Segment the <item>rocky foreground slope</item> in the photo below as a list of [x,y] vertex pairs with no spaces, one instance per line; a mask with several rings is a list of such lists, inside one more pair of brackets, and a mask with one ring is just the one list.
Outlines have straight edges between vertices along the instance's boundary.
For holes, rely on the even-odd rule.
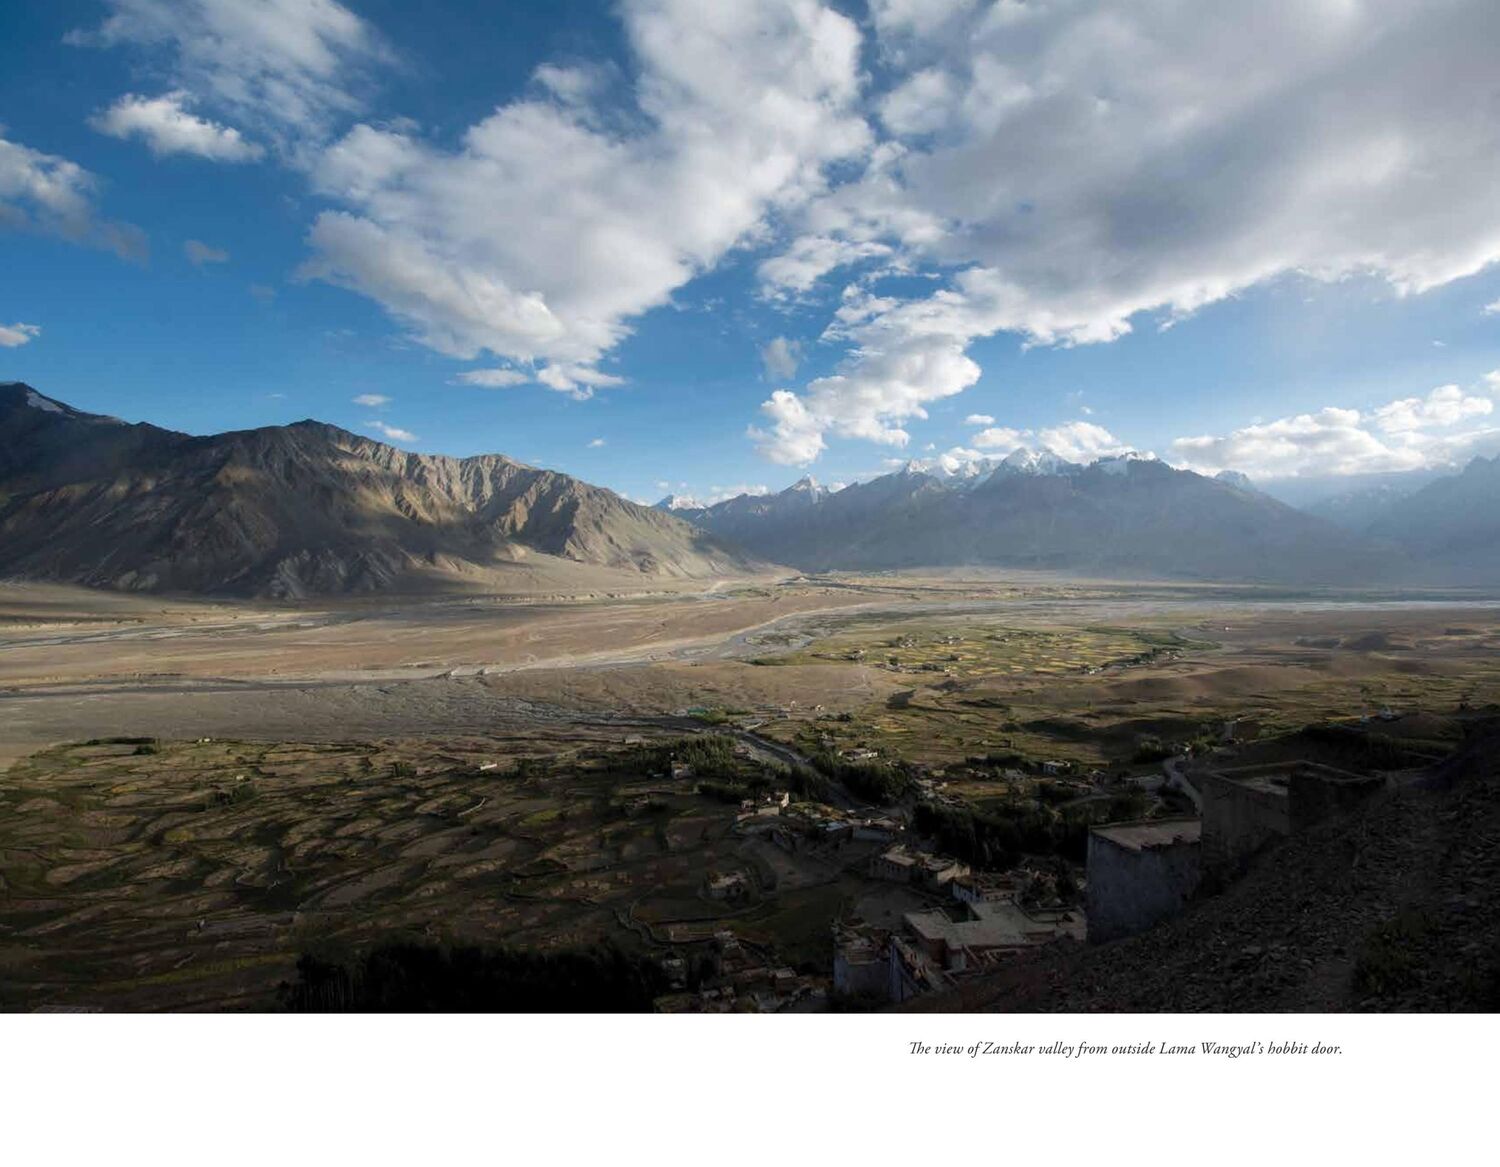
[[0,385],[0,575],[122,589],[290,597],[465,585],[504,587],[508,581],[539,580],[560,587],[752,573],[768,565],[687,523],[566,475],[490,455],[459,459],[410,453],[316,421],[201,437],[79,412],[22,384]]
[[1493,723],[1429,780],[1391,792],[1347,820],[1290,838],[1262,854],[1246,876],[1219,895],[1201,899],[1185,915],[1144,934],[1092,949],[1078,945],[1039,948],[951,994],[914,1001],[909,1008],[934,1011],[990,1010],[1007,1012],[1494,1011],[1500,1008],[1500,723]]

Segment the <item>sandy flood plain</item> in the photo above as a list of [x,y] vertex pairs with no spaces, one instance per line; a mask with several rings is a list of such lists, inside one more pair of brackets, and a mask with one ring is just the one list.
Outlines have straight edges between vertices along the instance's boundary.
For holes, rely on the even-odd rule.
[[1059,708],[1114,701],[1223,699],[1278,690],[1288,695],[1331,671],[1348,679],[1409,671],[1485,673],[1500,644],[1500,600],[1481,596],[1432,599],[1257,595],[1253,590],[1109,584],[1024,577],[960,579],[949,576],[872,577],[723,584],[671,594],[577,598],[525,597],[360,601],[305,607],[178,601],[33,585],[0,585],[0,768],[46,745],[101,736],[226,737],[260,740],[340,740],[565,730],[570,726],[670,715],[698,705],[757,710],[868,710],[927,680],[886,671],[873,660],[762,668],[750,663],[855,618],[998,619],[1029,626],[1080,627],[1110,622],[1184,631],[1216,646],[1132,675],[1050,678],[1034,699]]

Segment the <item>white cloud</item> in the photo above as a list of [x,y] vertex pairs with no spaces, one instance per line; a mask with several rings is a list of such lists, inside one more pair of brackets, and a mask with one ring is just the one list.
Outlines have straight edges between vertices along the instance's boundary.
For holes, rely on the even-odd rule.
[[620,10],[639,71],[633,93],[641,114],[624,131],[571,100],[517,99],[467,130],[452,150],[404,132],[359,125],[322,156],[314,171],[321,190],[349,208],[321,214],[308,237],[315,254],[304,273],[375,298],[429,348],[467,360],[486,352],[525,363],[546,362],[537,379],[570,392],[604,383],[586,372],[629,333],[632,321],[764,228],[770,215],[796,207],[823,188],[825,164],[853,156],[868,144],[869,129],[853,109],[859,90],[858,32],[853,22],[812,0],[705,5],[692,0],[629,0]]
[[584,106],[598,95],[607,80],[604,71],[598,68],[583,64],[564,66],[552,63],[543,63],[534,70],[532,79],[556,99],[569,105]]
[[[839,433],[838,419],[857,414],[899,424],[904,408],[958,391],[979,374],[931,384],[893,409],[865,367],[871,353],[885,365],[903,351],[945,352],[953,373],[973,340],[1006,331],[1034,344],[1106,343],[1130,331],[1135,315],[1152,311],[1170,322],[1286,272],[1328,280],[1354,275],[1382,278],[1399,294],[1417,293],[1478,271],[1500,259],[1492,192],[1500,185],[1500,130],[1487,87],[1500,28],[1500,7],[1486,0],[1453,0],[1434,9],[1397,0],[1273,0],[1251,5],[1215,0],[1190,5],[986,4],[882,0],[871,7],[880,56],[896,76],[877,104],[893,137],[872,153],[861,177],[817,197],[793,217],[784,262],[799,271],[814,239],[820,255],[839,261],[839,249],[887,245],[897,261],[943,282],[927,299],[869,298],[852,327],[837,314],[832,334],[853,346],[840,386],[807,387],[805,410]],[[800,450],[814,449],[802,427]]]
[[40,326],[26,323],[16,323],[11,325],[0,324],[0,347],[12,348],[22,346],[39,337],[42,331]]
[[769,432],[754,426],[748,427],[747,434],[757,442],[762,453],[771,461],[786,465],[801,465],[815,460],[826,447],[823,437],[826,424],[810,412],[801,398],[788,390],[777,390],[760,408],[773,425]]
[[366,429],[379,433],[390,440],[402,442],[415,442],[419,440],[416,435],[406,430],[392,426],[378,420],[372,420],[366,423]]
[[363,71],[392,58],[368,24],[336,0],[104,0],[111,13],[96,30],[73,32],[67,39],[74,44],[104,47],[123,45],[170,50],[169,76],[174,89],[292,146],[301,139],[323,137],[336,119],[356,113],[361,105],[356,93]]
[[985,429],[974,435],[972,441],[975,446],[987,450],[997,450],[1004,453],[1008,453],[1025,445],[1030,432],[1003,427],[992,427]]
[[894,253],[894,248],[887,244],[871,241],[854,241],[817,235],[800,237],[787,249],[763,261],[758,268],[763,294],[772,299],[781,299],[791,294],[804,294],[810,291],[823,276],[836,269],[851,266],[867,260],[890,258]]
[[222,249],[216,248],[195,239],[188,239],[184,245],[184,253],[189,261],[196,266],[200,266],[204,264],[219,264],[228,262],[230,257],[228,252]]
[[562,364],[552,363],[537,372],[535,379],[538,383],[556,391],[568,393],[576,399],[583,400],[591,397],[594,389],[617,386],[624,383],[624,378],[602,372],[581,364]]
[[992,426],[996,419],[991,415],[975,413],[967,416],[962,423],[966,426]]
[[926,419],[925,405],[963,391],[980,378],[980,367],[964,354],[965,343],[955,340],[940,315],[928,312],[928,300],[878,310],[873,319],[860,319],[868,300],[854,299],[847,305],[836,331],[855,345],[833,375],[810,381],[801,396],[781,390],[760,407],[776,424],[769,433],[751,429],[763,456],[782,464],[804,464],[815,459],[826,446],[825,433],[905,447],[911,436],[901,425],[912,418]]
[[1457,386],[1449,385],[1436,388],[1426,396],[1397,400],[1368,412],[1335,407],[1252,425],[1226,435],[1181,438],[1172,443],[1173,456],[1185,467],[1210,472],[1232,468],[1260,478],[1334,476],[1446,467],[1461,462],[1473,454],[1500,449],[1500,426],[1470,424],[1495,412],[1492,400],[1467,395]]
[[1392,402],[1375,410],[1375,424],[1384,432],[1394,434],[1430,428],[1451,426],[1465,420],[1490,414],[1495,407],[1489,399],[1466,395],[1457,385],[1450,384],[1436,388],[1425,398],[1412,397]]
[[1100,459],[1132,452],[1132,447],[1124,444],[1105,428],[1093,423],[1080,420],[1041,430],[1037,436],[1043,448],[1069,461],[1086,464]]
[[379,408],[388,404],[393,400],[389,396],[378,394],[368,393],[355,396],[352,400],[353,404],[374,408]]
[[590,448],[602,448],[607,444],[605,439],[601,438],[596,438],[589,441],[588,446]]
[[1482,309],[1483,313],[1490,315],[1500,315],[1500,299],[1488,304]]
[[802,347],[800,342],[778,335],[761,348],[760,354],[766,377],[771,380],[781,381],[789,379],[795,375],[802,358]]
[[108,248],[123,258],[143,259],[148,248],[143,233],[132,225],[99,219],[94,205],[99,183],[93,174],[68,159],[44,153],[0,137],[0,228],[41,231],[81,243]]
[[566,393],[578,400],[585,400],[591,397],[595,389],[613,387],[626,383],[623,378],[583,365],[552,363],[532,372],[513,368],[492,368],[471,370],[457,375],[454,382],[486,388],[507,388],[530,384],[539,384],[554,391]]
[[516,369],[500,368],[470,370],[460,374],[454,379],[460,383],[487,388],[501,388],[512,387],[529,383],[534,379],[532,375]]
[[246,140],[238,130],[194,115],[184,107],[190,95],[177,91],[153,98],[130,94],[122,96],[107,110],[90,119],[90,125],[100,132],[121,139],[141,137],[155,156],[186,154],[217,161],[232,162],[254,161],[264,155],[263,147]]

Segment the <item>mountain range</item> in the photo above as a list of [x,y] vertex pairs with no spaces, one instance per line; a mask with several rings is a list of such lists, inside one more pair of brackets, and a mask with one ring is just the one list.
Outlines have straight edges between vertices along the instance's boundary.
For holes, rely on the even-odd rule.
[[21,383],[0,384],[0,576],[63,581],[118,589],[284,597],[470,586],[502,591],[513,585],[572,588],[640,585],[643,580],[761,573],[770,566],[672,515],[628,501],[611,491],[495,454],[461,459],[410,453],[316,421],[199,437],[78,411]]
[[1242,475],[1209,477],[1130,454],[1081,465],[1044,452],[1020,450],[974,474],[941,476],[913,466],[833,492],[806,478],[780,494],[736,497],[708,507],[676,508],[673,512],[766,558],[807,570],[990,565],[1113,575],[1315,583],[1393,580],[1413,570],[1402,548],[1351,532],[1286,505],[1254,489]]
[[885,570],[980,565],[1119,577],[1344,585],[1500,582],[1500,459],[1476,458],[1459,474],[1431,479],[1418,488],[1383,482],[1309,514],[1268,496],[1238,473],[1209,477],[1133,454],[1082,464],[1030,449],[952,471],[917,464],[834,491],[806,477],[780,493],[738,496],[709,506],[671,497],[649,508],[577,479],[494,454],[461,459],[410,453],[315,420],[201,437],[79,411],[22,383],[0,384],[0,576],[132,590],[299,598],[304,596],[435,589],[567,591],[637,588],[653,580],[722,578],[785,570]]

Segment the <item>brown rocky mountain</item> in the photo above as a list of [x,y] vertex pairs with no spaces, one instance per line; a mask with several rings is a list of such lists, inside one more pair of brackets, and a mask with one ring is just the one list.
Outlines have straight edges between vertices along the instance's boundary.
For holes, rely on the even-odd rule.
[[79,412],[20,383],[0,385],[0,575],[122,589],[284,597],[469,586],[615,587],[657,579],[700,578],[761,572],[770,566],[688,523],[574,478],[493,454],[461,459],[410,453],[316,421],[201,437]]

